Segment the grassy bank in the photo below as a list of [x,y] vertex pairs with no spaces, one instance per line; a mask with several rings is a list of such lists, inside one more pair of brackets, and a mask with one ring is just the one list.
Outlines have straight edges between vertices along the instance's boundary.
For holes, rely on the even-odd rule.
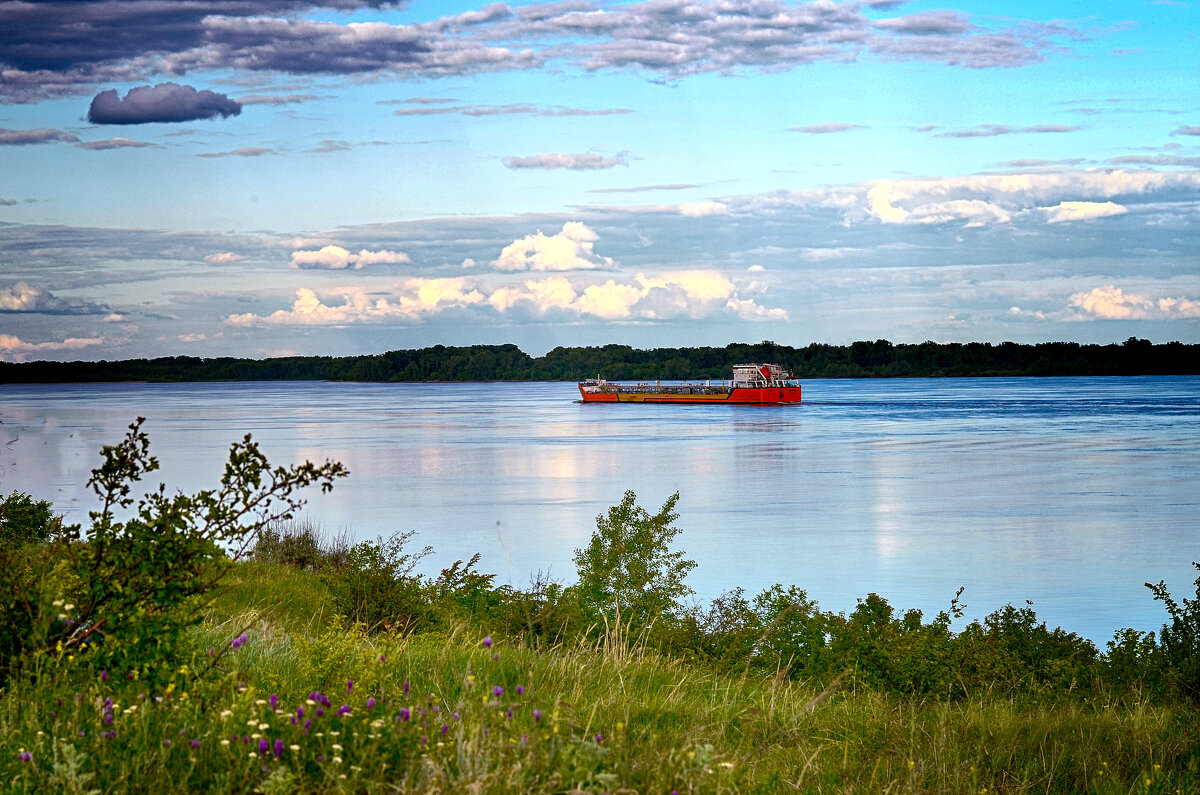
[[221,658],[215,675],[156,688],[93,670],[86,651],[43,676],[12,682],[0,701],[0,777],[12,791],[158,791],[633,792],[1195,792],[1200,785],[1200,754],[1193,729],[1200,717],[1193,705],[1137,699],[1042,699],[981,691],[953,701],[907,697],[860,688],[851,673],[837,682],[779,680],[760,673],[732,675],[637,649],[586,641],[536,651],[518,642],[485,638],[486,628],[461,625],[436,634],[367,635],[339,620],[322,580],[287,567],[257,563],[235,567],[232,587],[212,605],[203,623],[193,630],[200,666],[208,653],[245,633],[247,640]]
[[1102,653],[1088,640],[1038,622],[1032,608],[1005,607],[954,632],[959,597],[931,620],[868,593],[849,614],[823,610],[798,587],[776,585],[751,598],[735,588],[705,608],[687,602],[686,574],[695,566],[675,545],[675,494],[654,514],[637,505],[633,492],[600,516],[589,544],[575,552],[576,583],[533,582],[527,591],[497,585],[472,556],[430,578],[413,574],[426,550],[410,550],[411,533],[352,544],[294,520],[304,486],[330,488],[346,471],[335,462],[272,468],[249,438],[234,444],[219,487],[189,495],[151,489],[138,500],[131,487],[158,466],[137,421],[120,444],[105,448],[89,482],[101,505],[86,528],[64,526],[47,503],[17,493],[0,500],[0,782],[12,792],[464,792],[497,793],[998,792],[1189,793],[1200,789],[1200,595],[1176,601],[1163,582],[1150,587],[1168,619],[1160,633],[1119,632]]

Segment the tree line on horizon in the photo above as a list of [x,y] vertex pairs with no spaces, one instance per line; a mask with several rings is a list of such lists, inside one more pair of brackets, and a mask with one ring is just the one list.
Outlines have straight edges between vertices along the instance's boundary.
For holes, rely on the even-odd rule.
[[778,363],[800,378],[1200,375],[1200,344],[1163,343],[1132,337],[1119,344],[1041,343],[893,343],[887,340],[858,341],[846,346],[815,343],[799,348],[768,341],[712,347],[638,349],[628,346],[557,347],[540,357],[531,357],[513,344],[432,347],[356,356],[299,356],[259,359],[226,357],[206,358],[183,356],[108,361],[70,361],[0,362],[0,383],[163,382],[306,380],[383,382],[574,381],[597,376],[612,380],[672,380],[729,378],[735,363]]

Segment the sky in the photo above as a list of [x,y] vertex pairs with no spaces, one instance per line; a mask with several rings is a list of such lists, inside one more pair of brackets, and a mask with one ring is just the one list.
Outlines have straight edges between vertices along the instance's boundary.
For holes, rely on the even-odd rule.
[[515,343],[534,356],[560,345],[700,346],[766,340],[793,346],[886,338],[894,342],[1200,341],[1200,3],[1185,0],[1135,2],[854,0],[577,0],[513,3],[256,0],[0,0],[0,360],[108,360],[160,356],[352,355],[426,346]]

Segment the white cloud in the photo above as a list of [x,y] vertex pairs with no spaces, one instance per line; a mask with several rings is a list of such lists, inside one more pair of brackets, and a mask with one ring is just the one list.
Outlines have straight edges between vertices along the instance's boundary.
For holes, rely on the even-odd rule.
[[267,316],[261,316],[250,313],[229,316],[226,320],[228,324],[238,326],[289,325],[339,325],[391,321],[411,321],[452,307],[476,304],[485,300],[483,295],[469,286],[465,278],[410,278],[397,285],[388,297],[375,297],[358,288],[346,288],[330,291],[331,295],[342,300],[339,304],[326,304],[311,288],[301,288],[296,291],[296,299],[289,310],[279,310]]
[[1042,208],[1047,214],[1047,223],[1057,223],[1087,220],[1123,214],[1128,212],[1127,208],[1111,201],[1103,202],[1071,201],[1064,201],[1055,206]]
[[723,203],[715,201],[684,203],[679,205],[678,209],[681,214],[688,217],[700,217],[727,214],[729,210],[728,206]]
[[243,260],[244,256],[231,252],[222,252],[224,253],[211,254],[204,257],[205,261],[214,264],[229,264]]
[[1070,306],[1082,311],[1081,319],[1143,319],[1200,318],[1200,300],[1179,297],[1151,298],[1135,293],[1127,292],[1113,285],[1108,285],[1085,292],[1074,293],[1070,298]]
[[[1042,211],[1053,222],[1118,214],[1126,208],[1111,201],[1115,197],[1144,195],[1172,190],[1195,190],[1200,187],[1200,171],[1166,172],[1107,170],[1096,169],[901,180],[885,180],[869,184],[865,199],[865,214],[884,223],[905,224],[924,224],[964,222],[969,226],[1008,222],[1025,213]],[[852,209],[848,217],[855,217]]]
[[79,338],[75,337],[67,338],[61,341],[50,341],[38,343],[27,342],[14,335],[0,333],[0,358],[13,361],[24,361],[25,355],[59,351],[74,350],[105,344],[106,340],[100,337]]
[[498,271],[565,271],[614,267],[612,258],[597,256],[593,249],[598,236],[582,222],[570,221],[564,224],[561,232],[551,236],[538,232],[515,241],[502,249],[500,257],[491,263]]
[[[360,287],[341,287],[319,293],[311,288],[300,288],[291,306],[266,315],[250,313],[231,315],[226,318],[227,325],[246,327],[301,325],[324,326],[419,321],[452,309],[472,308],[532,318],[554,313],[607,320],[661,320],[708,317],[731,314],[746,320],[785,320],[785,310],[760,307],[753,300],[743,299],[732,281],[718,271],[698,269],[653,274],[640,273],[628,279],[612,278],[602,282],[573,283],[566,275],[526,280],[519,285],[503,284],[489,288],[468,277],[444,278],[409,278],[382,290],[369,291]],[[762,292],[766,287],[756,284],[746,289]]]
[[291,256],[291,267],[306,269],[346,269],[351,267],[360,269],[372,264],[388,263],[399,264],[407,263],[411,260],[406,253],[386,250],[372,251],[364,249],[355,254],[340,246],[334,245],[327,245],[315,251],[295,250]]

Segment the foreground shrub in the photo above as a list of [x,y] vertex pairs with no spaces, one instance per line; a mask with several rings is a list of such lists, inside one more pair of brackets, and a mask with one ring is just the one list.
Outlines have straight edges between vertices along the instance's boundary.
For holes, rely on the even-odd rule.
[[100,670],[128,677],[165,681],[178,675],[178,666],[186,656],[181,649],[185,631],[199,620],[204,601],[238,558],[243,556],[262,527],[291,517],[303,503],[295,492],[314,483],[326,490],[347,471],[336,462],[272,468],[249,435],[232,445],[219,488],[188,494],[169,495],[163,485],[135,501],[131,491],[144,475],[159,468],[138,418],[122,442],[102,449],[103,462],[87,481],[101,502],[86,529],[74,528],[40,546],[36,598],[26,605],[29,621],[24,647],[36,656],[26,661],[34,670],[78,657]]

